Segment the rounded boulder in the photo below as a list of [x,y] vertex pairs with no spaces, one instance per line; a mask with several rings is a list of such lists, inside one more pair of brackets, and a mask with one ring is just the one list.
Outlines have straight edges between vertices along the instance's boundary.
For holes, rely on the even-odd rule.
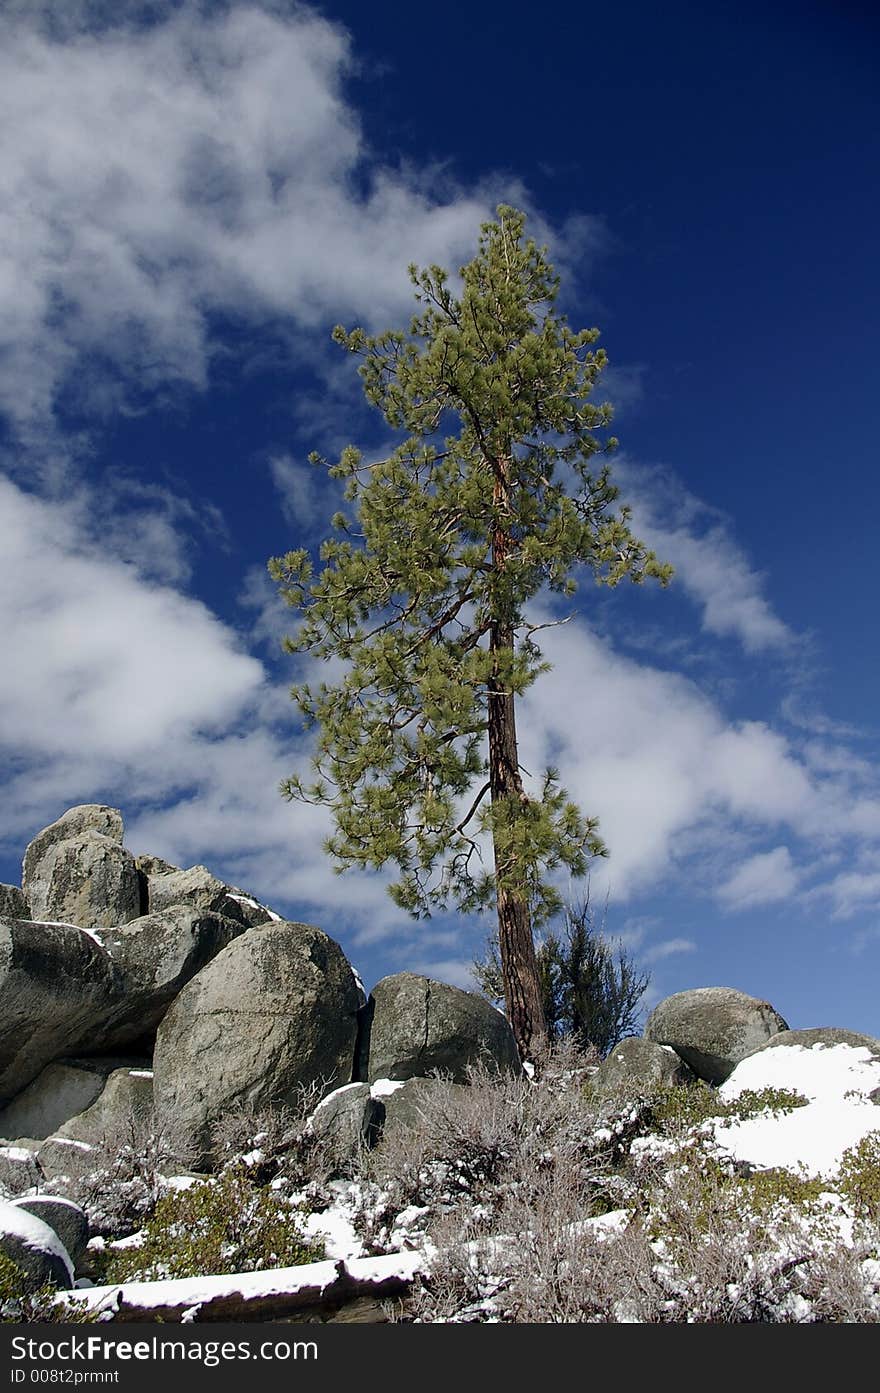
[[729,987],[706,987],[679,992],[661,1001],[651,1014],[645,1027],[645,1038],[659,1044],[671,1046],[699,1078],[711,1084],[720,1084],[729,1076],[736,1064],[753,1053],[779,1032],[788,1031],[788,1025],[769,1003]]
[[253,1112],[294,1104],[302,1087],[316,1085],[326,1093],[350,1081],[355,1048],[359,1000],[354,974],[339,945],[317,927],[288,921],[274,921],[254,927],[233,941],[183,988],[158,1028],[154,1058],[154,1085],[157,1127],[171,1137],[192,1166],[211,1165],[218,1155],[213,1133],[217,1123],[228,1110],[243,1105]]
[[49,1062],[75,1052],[97,1021],[103,1018],[118,998],[117,979],[109,953],[84,930],[69,924],[52,924],[8,919],[0,921],[0,998],[4,1003],[0,1019],[0,1099],[9,1100],[31,1082]]
[[368,1003],[369,1022],[368,1077],[371,1082],[381,1079],[403,1080],[439,1071],[455,1082],[466,1083],[469,1069],[480,1065],[517,1072],[521,1066],[514,1036],[506,1017],[481,996],[421,975],[404,972],[385,977],[374,988]]
[[617,1094],[633,1090],[662,1088],[696,1082],[696,1076],[690,1067],[673,1048],[643,1038],[627,1037],[620,1041],[603,1061],[590,1080],[592,1090],[601,1094]]

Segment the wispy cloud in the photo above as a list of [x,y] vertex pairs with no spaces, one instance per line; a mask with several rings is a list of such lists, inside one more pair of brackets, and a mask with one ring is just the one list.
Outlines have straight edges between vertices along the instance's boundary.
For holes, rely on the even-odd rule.
[[756,854],[743,863],[718,887],[717,896],[720,903],[729,909],[742,910],[790,899],[797,889],[800,877],[787,846],[779,846],[767,852]]
[[682,938],[674,938],[646,947],[641,956],[646,963],[653,964],[679,954],[687,954],[697,951],[697,945],[693,940]]
[[742,547],[735,540],[729,519],[688,491],[669,470],[650,469],[622,456],[615,466],[615,474],[625,486],[625,495],[632,506],[634,530],[665,560],[676,566],[676,581],[701,608],[703,630],[719,636],[737,638],[747,653],[755,654],[771,650],[792,651],[801,641],[778,615],[762,592],[765,579],[755,571]]

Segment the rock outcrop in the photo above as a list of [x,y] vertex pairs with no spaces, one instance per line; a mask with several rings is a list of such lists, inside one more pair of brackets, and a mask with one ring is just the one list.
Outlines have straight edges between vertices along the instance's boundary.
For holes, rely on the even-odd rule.
[[0,1199],[0,1251],[17,1265],[33,1289],[47,1284],[60,1289],[72,1289],[74,1277],[73,1263],[64,1245],[54,1229],[38,1217],[28,1212],[16,1203]]
[[67,1198],[45,1194],[16,1198],[12,1203],[40,1220],[53,1230],[61,1241],[75,1268],[85,1252],[89,1238],[89,1224],[87,1216],[80,1206]]
[[26,850],[23,865],[22,889],[34,919],[55,922],[74,923],[85,930],[121,924],[137,917],[141,911],[140,881],[134,858],[122,844],[123,828],[121,813],[102,805],[84,805],[70,810],[36,835]]
[[92,1049],[113,1049],[153,1035],[167,1009],[183,987],[246,927],[241,919],[233,919],[187,902],[173,904],[127,923],[101,932],[100,941],[112,959],[115,976],[114,988],[115,1004],[110,1004],[103,1020],[95,1023],[90,1042]]
[[116,1056],[99,1056],[58,1060],[46,1066],[37,1077],[5,1108],[0,1111],[0,1137],[45,1139],[71,1119],[86,1111],[101,1096],[111,1072],[120,1068],[138,1069],[151,1067],[149,1060]]
[[19,887],[0,883],[0,919],[7,918],[29,920],[31,916],[30,908],[22,891]]
[[86,930],[67,924],[49,924],[18,920],[0,920],[0,998],[4,1002],[0,1025],[0,1100],[8,1101],[30,1083],[47,1064],[66,1055],[76,1054],[115,998],[117,978],[110,955]]

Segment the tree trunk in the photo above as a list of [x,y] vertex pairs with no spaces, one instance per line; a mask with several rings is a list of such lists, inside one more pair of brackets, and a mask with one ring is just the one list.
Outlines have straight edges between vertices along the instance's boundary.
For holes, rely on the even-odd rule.
[[[536,1046],[546,1040],[546,1028],[539,975],[526,895],[510,884],[514,867],[500,865],[496,846],[495,859],[499,953],[508,1015],[522,1061],[530,1060]],[[488,686],[488,721],[490,786],[492,805],[508,800],[517,808],[527,801],[519,769],[514,693],[508,689],[497,659]],[[490,651],[498,657],[514,651],[514,632],[511,624],[500,616],[490,628]],[[502,569],[512,542],[499,521],[493,533],[492,561],[495,568]],[[494,500],[497,507],[506,505],[509,462],[501,460],[494,463]]]

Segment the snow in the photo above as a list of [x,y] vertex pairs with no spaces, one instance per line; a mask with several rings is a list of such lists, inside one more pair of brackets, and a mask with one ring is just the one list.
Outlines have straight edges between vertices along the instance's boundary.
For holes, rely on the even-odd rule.
[[[815,1242],[853,1246],[856,1224],[833,1184],[844,1151],[872,1132],[880,1132],[880,1110],[869,1095],[880,1087],[880,1061],[865,1047],[840,1043],[832,1045],[788,1046],[765,1050],[741,1062],[718,1092],[719,1098],[731,1102],[748,1090],[785,1089],[805,1097],[807,1104],[788,1110],[766,1110],[748,1119],[719,1118],[700,1124],[695,1130],[712,1148],[759,1169],[777,1167],[827,1179],[825,1237]],[[383,1192],[368,1181],[332,1180],[319,1208],[302,1216],[306,1235],[323,1243],[326,1258],[321,1262],[270,1271],[88,1288],[66,1293],[58,1301],[82,1305],[111,1319],[121,1295],[125,1306],[146,1310],[174,1307],[185,1320],[202,1319],[201,1308],[207,1302],[233,1295],[258,1304],[264,1298],[301,1295],[305,1305],[317,1302],[346,1275],[368,1284],[394,1277],[407,1281],[428,1270],[437,1251],[431,1236],[432,1210],[412,1203],[382,1221],[383,1257],[367,1256],[370,1211],[382,1212]],[[505,1274],[510,1237],[500,1233],[465,1245],[477,1269]],[[622,1208],[575,1224],[612,1244],[631,1225],[632,1209]],[[795,1322],[816,1319],[811,1302],[791,1289],[779,1297],[779,1315]],[[648,1136],[634,1141],[632,1155],[647,1152],[673,1160],[681,1144],[672,1137]],[[379,1079],[370,1088],[372,1098],[386,1098],[404,1086],[404,1081]],[[637,1306],[619,1302],[614,1317],[622,1323],[639,1319]],[[880,1286],[880,1261],[862,1262],[865,1281]],[[486,1319],[495,1319],[491,1290],[473,1309]],[[288,1198],[307,1208],[309,1189]],[[190,1176],[167,1182],[174,1187],[195,1183]],[[664,1245],[661,1237],[654,1246],[662,1266]],[[138,1234],[123,1243],[137,1245]],[[345,1085],[338,1094],[359,1085]]]
[[237,902],[248,907],[262,910],[267,913],[271,921],[278,922],[283,922],[282,917],[261,903],[252,896],[239,892],[228,891],[228,896]]
[[44,919],[40,919],[38,922],[43,925],[77,929],[78,931],[87,935],[110,956],[110,951],[106,944],[104,944],[98,932],[94,929],[70,923],[66,921],[53,921]]
[[74,1271],[72,1262],[67,1250],[54,1230],[45,1222],[19,1206],[7,1201],[0,1200],[0,1235],[14,1237],[23,1243],[25,1247],[39,1253],[50,1255],[60,1259],[64,1264],[72,1284]]
[[12,1161],[19,1162],[25,1162],[33,1158],[34,1153],[26,1148],[11,1146],[0,1146],[0,1156]]
[[144,1282],[133,1282],[122,1285],[96,1287],[63,1293],[58,1299],[69,1306],[76,1305],[94,1311],[116,1308],[121,1294],[126,1304],[144,1309],[177,1306],[196,1310],[204,1304],[222,1297],[239,1295],[246,1300],[295,1294],[310,1289],[319,1295],[333,1287],[346,1275],[361,1284],[380,1283],[396,1278],[410,1281],[423,1263],[422,1254],[405,1252],[378,1257],[355,1259],[345,1263],[332,1260],[268,1271]]
[[310,1213],[304,1219],[303,1228],[310,1238],[322,1241],[328,1258],[335,1260],[348,1260],[362,1255],[363,1247],[355,1229],[349,1203],[354,1197],[351,1193],[354,1187],[343,1183],[337,1183],[338,1200],[326,1210]]
[[376,1081],[371,1085],[370,1092],[371,1099],[380,1099],[391,1095],[403,1086],[403,1081],[395,1081],[388,1079],[381,1079]]
[[334,1100],[338,1098],[342,1095],[355,1089],[359,1089],[362,1085],[358,1083],[349,1083],[338,1088],[323,1098],[316,1107],[312,1116],[314,1116]]
[[809,1099],[808,1104],[784,1113],[766,1113],[741,1121],[720,1120],[715,1126],[716,1139],[728,1155],[761,1168],[782,1167],[816,1176],[830,1177],[837,1171],[844,1151],[880,1127],[880,1108],[867,1096],[880,1085],[880,1061],[865,1046],[838,1045],[780,1046],[759,1052],[742,1061],[718,1091],[721,1097],[732,1101],[744,1091],[777,1088],[793,1090]]
[[145,1069],[141,1070],[128,1070],[129,1077],[136,1078],[145,1078],[152,1079],[154,1075],[153,1070],[149,1069]]

